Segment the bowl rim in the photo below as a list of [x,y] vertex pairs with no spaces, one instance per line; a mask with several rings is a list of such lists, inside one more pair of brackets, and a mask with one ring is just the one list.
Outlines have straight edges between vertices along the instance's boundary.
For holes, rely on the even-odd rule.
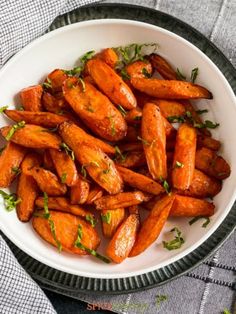
[[[227,206],[222,214],[214,224],[201,238],[188,248],[165,261],[158,264],[158,266],[152,266],[138,271],[113,275],[111,274],[100,274],[75,271],[71,270],[70,267],[57,265],[52,261],[46,259],[39,254],[36,251],[24,246],[17,238],[8,233],[7,229],[0,219],[0,228],[9,239],[17,246],[26,253],[35,259],[55,269],[75,275],[91,278],[109,279],[120,278],[125,278],[144,274],[162,268],[175,262],[192,252],[207,240],[216,230],[227,216],[236,198],[236,185]],[[202,51],[187,40],[180,36],[172,32],[161,27],[143,22],[136,21],[125,19],[118,19],[97,19],[86,21],[77,22],[70,25],[66,25],[41,36],[31,42],[7,61],[0,71],[0,76],[4,74],[10,66],[26,52],[40,43],[58,34],[79,28],[86,28],[87,26],[91,26],[99,24],[119,24],[134,25],[151,29],[155,29],[182,42],[194,50],[204,58],[207,62],[211,64],[220,77],[231,98],[234,99],[234,108],[236,111],[236,101],[234,93],[230,85],[224,75],[209,57],[205,55]]]

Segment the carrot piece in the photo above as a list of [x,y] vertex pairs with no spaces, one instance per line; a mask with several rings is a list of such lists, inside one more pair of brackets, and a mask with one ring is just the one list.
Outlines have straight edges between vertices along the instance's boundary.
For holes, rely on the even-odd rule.
[[43,168],[44,168],[51,171],[51,172],[55,172],[55,168],[52,158],[48,149],[46,149],[43,154]]
[[163,192],[164,192],[164,188],[158,183],[151,179],[141,174],[135,172],[126,168],[120,166],[116,166],[116,167],[120,174],[124,182],[131,186],[140,190],[151,194],[158,195]]
[[119,105],[126,109],[131,109],[136,107],[137,103],[132,91],[129,87],[120,77],[115,71],[104,62],[100,60],[96,59],[92,60],[92,59],[87,62],[88,72],[92,77],[102,92],[109,97],[114,104]]
[[107,48],[105,49],[104,49],[99,53],[94,56],[94,58],[97,58],[102,60],[108,65],[112,68],[115,68],[119,59],[115,51],[111,48]]
[[121,166],[123,167],[130,168],[135,168],[137,167],[146,165],[146,160],[145,155],[143,152],[137,151],[132,151],[124,154],[122,155],[124,156],[123,159],[121,158],[116,159],[116,163]]
[[217,140],[211,137],[201,134],[200,133],[197,137],[197,146],[198,148],[205,147],[215,151],[218,151],[220,149],[221,145],[220,141]]
[[173,186],[177,189],[184,190],[188,189],[192,181],[194,172],[195,165],[196,143],[196,129],[186,124],[182,124],[178,130],[177,135],[175,148],[173,164],[172,177]]
[[132,109],[126,113],[126,115],[124,116],[127,123],[135,124],[139,123],[142,117],[142,111],[139,107],[135,107],[137,108]]
[[62,86],[64,82],[68,77],[68,76],[63,70],[59,69],[56,69],[50,73],[47,77],[46,82],[48,78],[50,83],[51,81],[51,89],[53,93],[60,92],[62,91]]
[[139,227],[139,219],[138,215],[134,214],[130,214],[127,218],[120,226],[117,230],[109,243],[107,247],[106,252],[108,256],[112,261],[116,263],[120,263],[129,256],[130,252],[132,249],[134,245],[137,236],[137,232]]
[[[96,249],[100,243],[99,237],[96,231],[90,224],[86,222],[82,219],[77,216],[72,215],[68,213],[57,212],[55,211],[50,211],[51,216],[51,220],[53,221],[55,228],[56,237],[61,244],[64,251],[75,254],[82,255],[87,255],[87,252],[85,250],[75,247],[75,242],[77,238],[78,234],[79,225],[82,231],[82,236],[81,243],[85,246],[90,249]],[[36,232],[46,241],[56,247],[58,246],[54,239],[47,219],[40,217],[33,217],[32,225]],[[38,213],[43,215],[43,210]]]
[[89,194],[90,188],[90,184],[86,181],[80,178],[78,178],[78,179],[74,186],[71,187],[70,194],[70,199],[72,204],[83,204],[87,201]]
[[216,178],[221,180],[225,179],[230,176],[231,170],[229,164],[222,158],[224,157],[219,156],[213,151],[207,148],[204,147],[196,151],[196,157],[195,164],[196,168],[202,171],[208,175]]
[[126,123],[122,115],[118,109],[111,103],[109,99],[98,90],[94,86],[87,82],[82,84],[77,78],[73,77],[66,80],[63,86],[63,92],[65,98],[72,108],[89,128],[98,135],[108,140],[112,141],[116,141],[122,139],[126,135],[127,127]]
[[88,196],[86,202],[86,204],[91,204],[98,199],[102,197],[103,193],[104,190],[99,186],[93,186],[95,187],[91,188]]
[[61,182],[67,185],[67,186],[71,186],[75,185],[78,179],[78,174],[75,163],[71,158],[66,152],[53,149],[50,149],[49,151],[58,175],[61,180]]
[[174,100],[169,100],[155,99],[151,101],[158,106],[160,110],[162,115],[166,118],[170,117],[171,116],[182,116],[185,114],[186,110],[184,105],[180,102],[178,102]]
[[147,76],[152,76],[152,66],[150,62],[139,61],[135,61],[135,62],[128,64],[125,68],[126,71],[129,76],[133,78],[139,77],[143,78]]
[[86,172],[87,170],[89,174],[93,179],[93,180],[103,188],[110,194],[115,194],[121,192],[123,188],[123,182],[118,172],[112,159],[111,159],[103,152],[98,148],[93,146],[89,146],[89,145],[85,143],[81,143],[79,146],[74,149],[74,152],[76,157]]
[[188,190],[180,191],[179,192],[180,194],[195,197],[205,198],[206,197],[212,197],[216,195],[221,191],[222,185],[221,181],[218,180],[214,178],[212,178],[206,175],[202,172],[196,169],[194,171],[193,178],[189,187]]
[[41,99],[43,91],[43,89],[41,85],[34,85],[36,86],[31,86],[23,89],[20,93],[21,102],[24,109],[28,111],[33,111],[35,112],[40,111],[42,110]]
[[88,134],[82,129],[71,122],[63,122],[59,127],[59,132],[65,143],[74,150],[82,143],[86,143],[99,148],[104,152],[110,154],[114,154],[115,152],[115,148],[110,145]]
[[158,180],[161,178],[166,179],[167,175],[166,149],[166,138],[165,129],[163,121],[162,116],[157,106],[151,103],[147,103],[143,109],[143,115],[141,127],[143,147],[145,154],[149,170],[154,180]]
[[23,173],[27,175],[30,175],[30,170],[34,167],[40,167],[42,163],[42,159],[41,155],[40,155],[36,153],[32,152],[33,153],[27,153],[27,154],[24,159],[21,165],[22,174]]
[[56,175],[51,172],[40,167],[33,167],[30,171],[29,169],[29,174],[34,178],[38,185],[41,191],[45,192],[49,195],[52,196],[59,196],[65,194],[67,190],[66,185],[59,182],[57,177],[56,176]]
[[213,203],[208,202],[205,200],[195,198],[191,197],[176,195],[175,198],[173,205],[170,212],[170,216],[177,217],[185,217],[206,216],[213,216],[215,207]]
[[29,124],[39,125],[45,127],[55,127],[62,123],[62,122],[70,120],[65,116],[46,112],[33,112],[29,111],[11,110],[5,110],[4,112],[8,117],[17,122],[24,121]]
[[128,257],[133,257],[138,255],[147,249],[158,237],[169,215],[175,196],[176,195],[167,195],[157,201],[150,213],[146,219],[143,223],[140,230],[137,235],[137,238],[133,247]]
[[52,113],[58,114],[62,112],[66,109],[69,109],[69,105],[66,102],[64,98],[65,97],[58,99],[57,98],[49,93],[44,91],[43,94],[42,99],[43,107],[48,111]]
[[[77,216],[80,216],[85,218],[88,214],[89,215],[93,218],[93,214],[88,211],[84,209],[80,206],[71,204],[68,199],[67,199],[64,197],[48,197],[48,208],[53,210],[67,212]],[[44,198],[42,197],[38,197],[35,202],[35,205],[40,208],[44,208]]]
[[154,98],[144,93],[137,90],[134,90],[134,94],[137,101],[137,105],[141,108],[143,108],[146,103],[152,102],[153,99]]
[[189,82],[173,80],[161,80],[153,78],[152,79],[142,78],[131,78],[131,82],[132,86],[142,92],[144,92],[151,96],[158,98],[165,99],[196,99],[201,98],[212,99],[213,97],[211,93],[205,88],[199,85],[193,84]]
[[151,54],[149,57],[149,59],[154,69],[158,72],[159,72],[162,77],[166,80],[174,80],[177,78],[176,73],[172,67],[164,58],[157,54]]
[[0,175],[0,187],[8,187],[15,178],[17,173],[17,169],[18,169],[25,155],[26,151],[25,149],[11,142],[9,142],[3,150],[0,155],[0,170],[1,168]]
[[[17,129],[13,135],[10,139],[13,142],[22,146],[32,148],[37,148],[41,149],[52,148],[59,149],[60,147],[61,141],[59,137],[55,134],[50,133],[48,130],[40,126],[38,126],[29,124],[22,127],[24,128]],[[12,126],[1,127],[0,131],[3,137],[6,137],[9,133],[9,132],[12,128]]]
[[143,192],[139,191],[134,191],[136,192],[125,192],[110,196],[104,196],[98,199],[94,202],[97,210],[101,210],[105,209],[109,210],[112,209],[123,208],[135,205],[137,205],[143,202],[148,200],[148,198]]
[[125,217],[125,209],[123,208],[117,208],[119,209],[109,210],[102,210],[101,216],[102,224],[102,228],[104,237],[109,238],[111,238],[114,234],[119,226],[121,224]]

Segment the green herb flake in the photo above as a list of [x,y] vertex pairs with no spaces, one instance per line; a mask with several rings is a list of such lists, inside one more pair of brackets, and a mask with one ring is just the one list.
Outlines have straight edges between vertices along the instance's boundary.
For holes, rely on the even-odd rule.
[[58,126],[57,126],[53,128],[49,128],[41,130],[41,132],[47,132],[54,133],[58,131]]
[[106,214],[101,214],[102,223],[103,222],[104,222],[108,224],[112,223],[111,222],[111,212],[108,211]]
[[81,243],[82,238],[83,236],[83,232],[82,227],[79,223],[78,228],[78,233],[77,238],[74,244],[74,246],[81,249],[85,251],[89,254],[101,260],[106,263],[110,263],[111,261],[106,257],[100,254],[94,250],[86,247],[86,246]]
[[191,225],[201,219],[205,219],[206,220],[202,225],[203,229],[204,227],[205,229],[210,222],[210,218],[208,217],[202,216],[199,216],[195,217],[189,221],[189,225]]
[[161,303],[167,300],[168,300],[168,296],[164,295],[157,295],[156,298],[156,306],[159,307]]
[[146,140],[144,139],[139,136],[137,136],[137,139],[140,140],[143,144],[144,145],[148,145],[149,147],[150,143]]
[[80,59],[80,61],[84,64],[94,56],[95,52],[94,50],[90,51],[89,51],[83,55]]
[[61,150],[65,151],[66,154],[70,156],[73,161],[75,160],[74,151],[70,148],[69,147],[66,143],[62,142],[60,146]]
[[4,113],[4,111],[9,107],[7,106],[2,106],[4,107],[0,107],[0,114],[3,113]]
[[183,116],[171,116],[167,117],[167,120],[171,123],[184,123],[185,121],[185,117]]
[[177,79],[182,81],[186,80],[186,76],[178,69],[180,68],[177,68],[176,73],[176,75]]
[[175,168],[183,168],[184,166],[184,164],[178,161],[176,161],[175,166]]
[[118,105],[118,109],[124,117],[128,114],[127,113],[125,109],[120,105]]
[[17,130],[23,128],[25,125],[25,121],[21,121],[19,122],[11,127],[11,128],[5,138],[8,142]]
[[218,127],[220,124],[218,123],[213,123],[212,121],[208,120],[206,120],[204,124],[206,128],[214,129]]
[[94,113],[95,111],[92,107],[91,105],[90,105],[86,107],[86,110],[89,112]]
[[168,242],[164,241],[163,242],[163,247],[167,249],[168,250],[172,250],[179,249],[185,241],[184,240],[181,236],[181,231],[176,227],[172,229],[171,228],[170,232],[175,232],[176,234],[174,239]]
[[93,215],[89,214],[88,213],[85,217],[86,221],[90,222],[91,226],[94,227],[95,227],[95,226],[97,222]]
[[12,171],[16,176],[20,174],[21,173],[21,169],[18,167],[12,167],[11,169]]
[[24,111],[24,107],[22,106],[21,106],[17,109],[20,111]]
[[229,310],[228,309],[224,309],[223,314],[231,314]]
[[145,68],[142,69],[142,74],[147,78],[151,78],[152,74],[148,72],[149,71]]
[[42,84],[43,88],[49,89],[52,88],[52,83],[51,79],[47,77],[44,83]]
[[107,118],[109,119],[111,127],[111,134],[113,137],[116,133],[115,124],[115,120],[114,122],[113,116],[108,116]]
[[192,68],[191,74],[191,78],[190,79],[192,83],[195,83],[197,77],[199,73],[199,69],[198,68],[194,68],[193,70]]
[[86,165],[82,165],[81,168],[81,173],[84,178],[88,177],[87,176]]
[[121,152],[119,147],[117,146],[115,146],[115,159],[120,159],[123,163],[126,159],[126,155]]
[[168,195],[169,193],[170,195],[171,191],[170,187],[167,181],[165,179],[163,182],[163,187]]
[[16,205],[21,202],[21,199],[19,198],[17,198],[16,194],[8,194],[5,192],[1,190],[0,189],[0,194],[3,198],[4,200],[4,204],[7,211],[9,212],[15,209]]
[[80,74],[83,69],[83,68],[79,66],[77,67],[72,68],[74,69],[68,70],[63,70],[65,74],[68,74],[66,75],[71,76],[80,75]]
[[196,113],[200,115],[208,112],[208,110],[206,109],[202,109],[204,110],[196,110]]
[[127,72],[125,68],[123,68],[120,72],[120,74],[123,80],[130,80],[130,76]]
[[78,79],[82,86],[82,91],[85,92],[86,90],[86,86],[84,80],[82,78],[78,78]]
[[63,173],[61,177],[61,182],[63,185],[66,181],[67,177],[67,173]]

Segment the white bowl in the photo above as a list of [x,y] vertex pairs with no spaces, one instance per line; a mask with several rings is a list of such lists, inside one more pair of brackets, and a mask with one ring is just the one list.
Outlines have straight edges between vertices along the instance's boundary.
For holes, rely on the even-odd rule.
[[[146,43],[157,42],[159,46],[159,53],[167,58],[174,66],[179,68],[185,73],[190,74],[193,68],[198,67],[200,72],[196,83],[203,85],[213,93],[214,99],[197,101],[199,108],[207,108],[211,111],[204,117],[220,123],[220,127],[213,131],[213,135],[223,142],[222,154],[231,166],[231,176],[224,182],[222,191],[213,199],[217,209],[207,228],[201,228],[202,220],[190,226],[188,223],[189,219],[169,219],[158,240],[140,256],[126,259],[121,265],[105,264],[94,258],[76,256],[65,253],[60,253],[53,247],[41,239],[34,231],[30,223],[21,223],[17,218],[15,211],[9,213],[5,211],[2,199],[0,201],[0,227],[7,237],[26,253],[43,263],[55,268],[72,274],[100,278],[113,278],[133,276],[154,270],[169,264],[181,258],[192,251],[200,245],[217,229],[228,213],[236,197],[236,191],[234,179],[236,175],[236,155],[235,138],[236,104],[234,94],[225,78],[215,65],[200,50],[184,39],[170,32],[158,27],[143,23],[132,21],[111,19],[109,20],[96,20],[79,23],[64,27],[45,35],[31,43],[12,58],[0,71],[0,100],[1,106],[10,104],[15,105],[19,104],[17,93],[23,88],[41,82],[49,72],[56,68],[62,68],[69,69],[73,67],[80,56],[90,50],[99,50],[105,47],[112,47],[134,43]],[[163,248],[161,242],[165,235],[175,225],[182,231],[185,241],[184,245],[179,250],[169,251]],[[6,125],[7,119],[2,116],[0,120],[0,126]]]

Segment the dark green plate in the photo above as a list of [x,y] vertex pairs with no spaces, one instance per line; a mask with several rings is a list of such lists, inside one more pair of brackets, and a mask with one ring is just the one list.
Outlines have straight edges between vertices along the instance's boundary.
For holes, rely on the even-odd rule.
[[[96,293],[119,294],[148,289],[165,283],[184,274],[201,263],[218,248],[234,230],[236,223],[236,206],[234,205],[230,212],[218,229],[200,246],[192,252],[183,258],[163,268],[145,274],[127,278],[111,279],[102,279],[81,277],[62,272],[47,266],[30,257],[18,248],[8,240],[7,241],[19,262],[32,277],[37,280],[42,287],[70,296],[76,297],[76,293],[83,292]],[[197,31],[190,26],[171,16],[161,12],[143,7],[117,4],[98,4],[85,7],[75,10],[56,19],[50,29],[51,30],[70,24],[86,20],[110,18],[118,18],[136,20],[156,25],[163,28],[171,31],[181,36],[191,42],[206,54],[219,68],[228,80],[235,93],[236,89],[236,72],[232,65],[227,59],[210,41]]]

